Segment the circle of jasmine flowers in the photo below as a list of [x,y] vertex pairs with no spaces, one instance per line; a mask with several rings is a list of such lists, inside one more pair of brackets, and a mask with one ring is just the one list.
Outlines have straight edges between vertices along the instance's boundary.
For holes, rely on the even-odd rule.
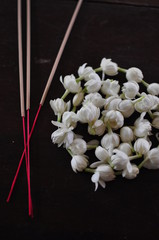
[[[105,188],[107,182],[115,179],[119,175],[127,179],[133,179],[137,177],[142,167],[149,169],[159,169],[159,146],[158,142],[159,116],[159,83],[154,83],[148,84],[144,79],[143,73],[139,68],[133,67],[126,69],[120,67],[110,59],[103,58],[98,68],[94,69],[86,63],[79,67],[77,77],[72,74],[64,77],[60,76],[60,81],[65,89],[65,91],[62,97],[50,101],[50,105],[54,113],[57,117],[57,120],[51,123],[58,128],[51,135],[52,142],[60,147],[64,147],[70,156],[70,164],[74,173],[83,172],[87,172],[91,174],[91,180],[95,185],[95,191],[99,185]],[[92,160],[89,155],[89,151],[94,151],[94,156]],[[117,79],[119,74],[123,77],[124,83]],[[156,141],[151,141],[153,136]],[[80,125],[83,127],[82,133]],[[85,131],[86,126],[87,132]]]

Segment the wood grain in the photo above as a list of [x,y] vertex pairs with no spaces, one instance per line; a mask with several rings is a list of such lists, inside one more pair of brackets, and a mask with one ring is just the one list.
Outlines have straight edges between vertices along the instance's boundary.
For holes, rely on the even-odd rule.
[[[1,91],[0,98],[0,114],[1,118],[0,131],[0,231],[1,239],[9,239],[14,236],[21,239],[63,239],[67,237],[71,239],[94,240],[98,239],[139,240],[144,236],[144,240],[158,239],[159,205],[159,171],[149,171],[143,170],[135,180],[129,181],[119,177],[113,182],[108,183],[105,190],[100,188],[95,194],[90,174],[75,173],[71,170],[70,157],[63,148],[59,148],[51,143],[50,137],[55,128],[51,125],[54,115],[49,105],[49,101],[62,95],[64,91],[58,77],[73,73],[77,75],[78,67],[86,62],[96,68],[103,57],[110,57],[122,67],[136,66],[142,69],[146,82],[158,82],[159,43],[159,9],[155,7],[127,5],[85,1],[80,11],[59,65],[38,122],[30,144],[32,197],[34,208],[34,218],[31,222],[27,215],[27,183],[24,163],[10,204],[6,204],[5,201],[23,149],[21,122],[19,114],[19,96],[18,67],[16,1],[1,1],[0,16],[0,87]],[[31,75],[33,80],[31,84],[31,103],[30,122],[32,123],[43,90],[50,72],[62,39],[77,1],[71,1],[33,0],[32,5],[32,48]],[[23,13],[25,9],[25,1],[23,1]]]

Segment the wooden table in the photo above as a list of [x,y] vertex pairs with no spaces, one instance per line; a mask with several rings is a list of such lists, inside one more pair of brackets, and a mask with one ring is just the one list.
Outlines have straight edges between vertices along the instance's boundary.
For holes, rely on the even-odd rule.
[[[20,113],[18,69],[16,0],[6,0],[0,2],[0,114],[1,118],[0,133],[0,239],[54,239],[90,239],[115,239],[119,240],[142,239],[158,239],[159,233],[159,171],[149,171],[143,170],[137,178],[131,181],[120,178],[108,184],[105,190],[100,188],[94,193],[94,187],[89,174],[75,174],[70,167],[70,157],[64,150],[52,144],[50,137],[54,128],[51,123],[54,115],[49,105],[49,101],[62,95],[63,89],[58,77],[73,73],[77,75],[78,67],[86,62],[93,67],[98,67],[100,62],[103,57],[111,58],[122,67],[128,68],[132,66],[136,66],[143,70],[145,80],[149,82],[158,82],[159,67],[159,4],[157,0],[149,1],[136,0],[126,1],[84,1],[78,17],[59,65],[44,106],[42,110],[34,133],[31,142],[31,181],[34,212],[34,218],[30,220],[27,214],[27,185],[24,162],[10,202],[6,204],[6,198],[23,149],[22,129]],[[35,115],[42,93],[64,34],[76,4],[74,0],[33,0],[32,5],[32,32],[31,93],[31,123]],[[23,1],[23,12],[25,16],[25,1]]]

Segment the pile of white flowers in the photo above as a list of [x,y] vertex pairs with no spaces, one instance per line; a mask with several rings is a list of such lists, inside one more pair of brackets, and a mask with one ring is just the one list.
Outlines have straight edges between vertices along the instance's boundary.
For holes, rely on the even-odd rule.
[[[65,89],[65,92],[62,97],[50,101],[51,107],[57,117],[57,121],[52,121],[52,124],[59,128],[51,134],[52,143],[58,144],[58,147],[63,146],[71,156],[71,166],[74,172],[87,172],[92,173],[91,180],[95,185],[95,191],[99,184],[105,189],[106,182],[114,180],[119,175],[128,179],[133,179],[138,175],[141,168],[144,167],[148,169],[159,169],[159,150],[157,129],[159,129],[159,83],[154,83],[148,84],[143,79],[143,73],[139,68],[133,67],[126,69],[120,67],[109,59],[103,58],[99,68],[94,69],[86,64],[86,63],[79,67],[77,79],[73,74],[59,78]],[[87,126],[89,139],[88,143],[84,140],[82,135],[85,135],[85,129],[82,134],[78,132],[79,124],[84,124]],[[123,75],[124,83],[120,84],[116,77],[119,72]],[[156,146],[153,146],[151,138],[154,134]],[[94,151],[94,157],[89,158],[89,151]],[[70,93],[72,100],[64,101]],[[145,92],[140,92],[141,86],[145,88]],[[132,125],[125,124],[134,122]]]

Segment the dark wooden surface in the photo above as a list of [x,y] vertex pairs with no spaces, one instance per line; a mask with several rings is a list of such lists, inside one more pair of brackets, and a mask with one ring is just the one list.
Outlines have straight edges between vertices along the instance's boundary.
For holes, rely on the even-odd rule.
[[158,7],[159,5],[159,1],[157,0],[87,0],[89,3],[89,1],[91,2],[110,3],[115,4],[119,3],[119,4],[121,3],[127,5],[135,5],[148,6],[152,6],[156,7],[154,6]]
[[[147,82],[158,82],[159,70],[159,14],[158,1],[126,1],[132,4],[112,4],[107,2],[120,2],[118,1],[85,1],[81,9],[61,60],[44,106],[42,110],[34,133],[31,142],[31,180],[34,211],[34,219],[29,219],[27,215],[27,187],[25,169],[25,163],[23,165],[9,205],[5,201],[23,149],[22,128],[20,113],[18,71],[16,1],[0,1],[0,115],[1,119],[0,130],[0,239],[66,239],[103,239],[134,240],[143,239],[158,239],[159,233],[159,171],[144,171],[134,180],[130,181],[119,178],[112,183],[108,183],[106,189],[99,188],[97,192],[94,192],[94,185],[90,182],[90,174],[75,174],[70,168],[70,157],[66,152],[51,143],[50,136],[54,129],[50,122],[54,117],[49,105],[49,100],[62,96],[63,88],[59,81],[60,75],[77,74],[77,70],[80,65],[86,62],[90,65],[97,67],[103,57],[111,58],[121,66],[127,68],[133,66],[141,68]],[[44,87],[50,72],[65,31],[73,12],[76,1],[33,0],[32,5],[32,53],[31,74],[32,78],[31,87],[31,122],[33,121]],[[137,2],[140,2],[140,6],[135,6]]]

